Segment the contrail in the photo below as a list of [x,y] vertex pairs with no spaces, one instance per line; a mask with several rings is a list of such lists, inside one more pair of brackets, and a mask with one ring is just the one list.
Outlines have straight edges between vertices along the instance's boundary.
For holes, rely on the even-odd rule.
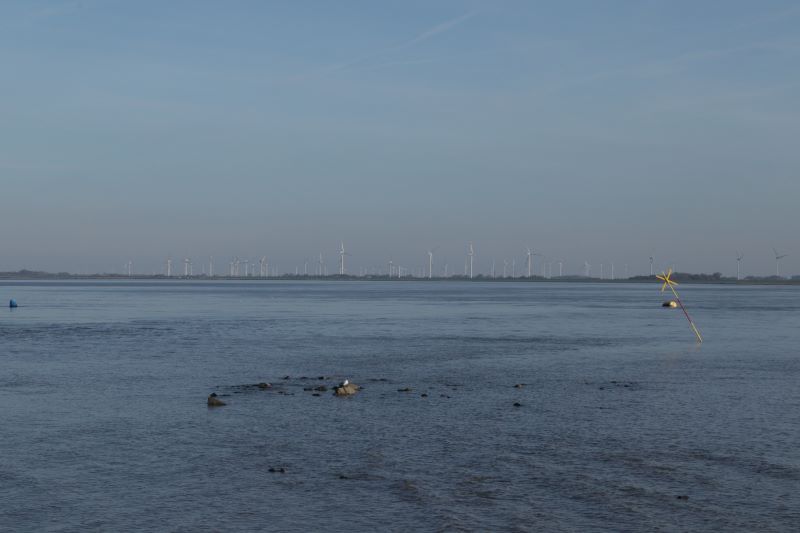
[[[388,53],[412,47],[436,36],[447,32],[461,24],[476,15],[479,12],[474,10],[438,24],[424,31],[411,39],[398,44],[377,50],[347,62],[330,65],[319,70],[316,74],[323,75],[346,70],[372,59],[379,57]],[[301,79],[306,79],[314,74],[300,78]]]

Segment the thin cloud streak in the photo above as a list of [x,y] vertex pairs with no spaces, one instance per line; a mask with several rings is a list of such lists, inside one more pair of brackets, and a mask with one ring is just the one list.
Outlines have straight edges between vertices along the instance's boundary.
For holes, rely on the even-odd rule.
[[293,78],[291,81],[305,81],[311,78],[322,76],[351,69],[370,60],[378,58],[390,53],[410,48],[426,41],[432,38],[445,33],[455,28],[476,15],[479,11],[473,10],[452,19],[443,22],[424,31],[411,39],[398,44],[380,49],[344,63],[340,63],[327,66],[307,75]]
[[[671,58],[640,62],[614,68],[597,71],[580,78],[544,88],[536,93],[540,96],[545,96],[557,93],[562,90],[622,76],[632,76],[655,77],[674,75],[688,68],[694,64],[721,59],[734,54],[758,50],[790,54],[796,54],[800,48],[796,43],[770,40],[723,48],[711,48],[689,51]],[[751,20],[741,24],[731,26],[717,33],[717,36],[734,32],[744,29],[763,25],[776,20],[780,20],[797,15],[800,11],[800,7],[794,6],[788,9],[771,13],[765,16]]]
[[597,71],[580,78],[544,88],[536,92],[540,97],[555,94],[566,89],[587,85],[600,81],[623,76],[632,76],[652,78],[674,75],[683,71],[695,64],[717,60],[739,53],[761,50],[765,51],[789,53],[796,53],[798,48],[790,44],[774,42],[760,42],[745,45],[727,48],[699,50],[685,53],[671,58],[646,62],[641,62],[617,68]]
[[31,16],[34,18],[50,18],[76,14],[78,12],[92,8],[92,2],[85,0],[75,0],[73,1],[59,3],[39,8],[31,12]]
[[421,65],[435,63],[439,61],[438,59],[418,59],[416,60],[408,60],[390,61],[382,63],[378,63],[373,65],[363,67],[364,70],[372,70],[397,66],[408,66]]
[[444,22],[422,33],[416,37],[406,42],[386,50],[387,51],[393,51],[407,48],[427,40],[433,37],[446,32],[461,24],[474,16],[479,12],[476,11],[471,11],[453,19]]

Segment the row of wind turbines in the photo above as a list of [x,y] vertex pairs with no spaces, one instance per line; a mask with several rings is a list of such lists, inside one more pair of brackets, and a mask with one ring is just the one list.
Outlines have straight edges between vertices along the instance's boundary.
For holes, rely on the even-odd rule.
[[[257,263],[253,260],[251,269],[251,261],[247,259],[240,259],[236,257],[229,262],[229,277],[254,277],[256,263],[259,267],[259,277],[267,277],[270,275],[269,264],[265,255]],[[183,262],[184,267],[183,272],[183,277],[191,277],[194,275],[193,268],[193,259],[184,257]],[[173,259],[167,258],[165,265],[165,273],[166,277],[173,277]],[[207,276],[214,277],[214,256],[210,256],[208,266],[208,271]],[[128,277],[132,275],[132,261],[128,261],[126,268]],[[273,275],[277,275],[277,268],[273,267]],[[203,274],[207,274],[204,269]]]
[[[279,275],[277,266],[269,262],[266,255],[257,260],[242,259],[235,257],[228,262],[228,277],[275,277]],[[524,249],[524,269],[521,275],[531,278],[535,276],[534,257],[541,257],[541,277],[547,279],[553,278],[553,266],[558,265],[558,277],[563,277],[565,260],[561,259],[547,258],[529,246]],[[400,278],[409,276],[433,278],[438,276],[434,274],[434,258],[439,246],[427,250],[427,269],[418,268],[415,276],[409,268],[396,264],[391,258],[388,262],[385,274],[376,268],[370,274],[387,275],[391,278]],[[474,243],[467,243],[464,266],[464,276],[472,280],[475,276],[474,266],[476,254]],[[302,270],[302,275],[328,276],[328,268],[321,251],[312,272],[309,271],[309,260],[305,260]],[[502,259],[502,278],[517,278],[517,259]],[[341,277],[347,274],[345,258],[351,255],[346,249],[342,240],[338,250],[338,273]],[[616,279],[615,263],[610,262],[608,272],[604,263],[599,264],[599,279]],[[183,277],[194,277],[194,261],[189,257],[183,259]],[[789,256],[773,248],[776,277],[780,277],[780,261]],[[742,280],[742,262],[745,254],[736,252],[736,280]],[[172,258],[167,258],[165,265],[165,277],[177,276]],[[215,268],[214,256],[209,257],[207,273],[203,264],[203,275],[215,277]],[[592,265],[587,261],[583,262],[583,276],[592,277]],[[499,273],[497,262],[492,258],[490,276],[495,279]],[[443,266],[442,277],[449,277],[455,274],[446,261]],[[651,252],[649,256],[650,276],[655,276],[655,256]],[[133,261],[129,260],[124,266],[124,271],[129,277],[133,276]],[[360,276],[369,275],[369,269],[361,268]],[[628,278],[628,265],[624,264],[624,278]],[[295,275],[301,275],[301,270],[299,266],[295,268]]]
[[[271,271],[267,256],[262,256],[257,262],[235,257],[229,262],[228,277],[256,277],[256,264],[258,264],[258,277],[278,276],[277,266],[273,265]],[[344,250],[344,244],[342,241],[339,253],[339,275],[345,275],[345,256],[351,255]],[[193,277],[193,262],[191,258],[183,258],[183,277]],[[328,275],[327,266],[323,259],[323,254],[320,252],[315,275],[322,276]],[[167,258],[165,265],[165,277],[173,277],[173,258]],[[208,266],[208,277],[214,277],[214,256],[210,256]],[[125,265],[126,274],[130,277],[132,273],[133,262],[129,260]],[[304,275],[309,275],[308,268],[308,261],[306,260],[304,266]],[[295,273],[299,275],[299,266]]]
[[[775,262],[775,276],[779,278],[780,276],[780,261],[789,256],[786,253],[780,254],[777,249],[773,247],[772,249],[774,254]],[[744,258],[744,254],[740,251],[737,251],[736,256],[736,280],[742,280],[741,263]],[[651,253],[649,257],[650,267],[650,276],[654,276],[654,257]]]
[[[258,264],[258,277],[278,276],[277,267],[273,265],[271,270],[267,257],[263,256],[257,262],[235,257],[229,262],[228,277],[256,277],[255,265]],[[476,254],[474,244],[468,242],[463,275],[471,279],[475,278],[474,263]],[[411,269],[397,264],[390,259],[387,266],[388,277],[403,277],[411,275]],[[548,262],[542,262],[542,277],[551,278],[553,265],[558,264],[559,277],[563,275],[564,261],[560,259]],[[533,257],[538,256],[544,258],[543,254],[535,252],[529,246],[525,250],[527,274],[529,278],[534,276]],[[352,255],[346,251],[342,240],[338,252],[338,274],[342,276],[347,274],[345,257]],[[438,246],[427,250],[428,267],[426,272],[420,272],[420,277],[434,278],[434,256]],[[509,265],[511,277],[517,277],[516,259],[503,259],[502,278],[509,277]],[[322,254],[320,252],[313,275],[328,276],[328,270]],[[192,258],[183,258],[183,277],[192,277],[194,264]],[[165,277],[176,277],[173,259],[168,257],[165,264]],[[208,264],[208,277],[214,277],[214,257],[210,256]],[[128,276],[133,276],[133,261],[128,261],[125,265],[125,271]],[[444,263],[443,277],[454,275],[449,269],[449,264]],[[491,278],[497,277],[496,261],[492,260]],[[305,260],[303,267],[303,275],[309,275],[309,261]],[[295,274],[300,275],[300,268],[296,266]],[[361,275],[365,275],[367,270],[362,269]],[[204,268],[203,274],[207,275]]]

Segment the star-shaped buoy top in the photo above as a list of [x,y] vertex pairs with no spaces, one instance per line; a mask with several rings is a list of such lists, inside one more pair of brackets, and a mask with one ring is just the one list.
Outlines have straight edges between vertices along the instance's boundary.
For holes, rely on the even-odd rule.
[[670,269],[666,272],[663,272],[662,275],[657,275],[656,278],[663,281],[661,292],[663,293],[668,287],[671,288],[679,284],[671,279],[672,269]]

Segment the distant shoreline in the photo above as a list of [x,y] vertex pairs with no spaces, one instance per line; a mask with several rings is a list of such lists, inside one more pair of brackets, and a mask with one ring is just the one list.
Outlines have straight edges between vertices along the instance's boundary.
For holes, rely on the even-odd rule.
[[[0,281],[90,281],[94,280],[115,281],[358,281],[362,282],[377,281],[406,282],[482,282],[502,283],[513,282],[538,283],[602,283],[615,284],[638,283],[654,283],[659,281],[653,276],[638,276],[620,279],[606,279],[578,276],[568,276],[545,278],[540,276],[524,277],[494,277],[480,275],[471,278],[464,276],[436,277],[431,278],[410,276],[394,277],[375,275],[356,276],[350,275],[298,275],[288,274],[264,277],[256,276],[209,276],[205,275],[187,276],[143,275],[103,274],[80,274],[21,271],[19,272],[0,272]],[[800,285],[800,278],[778,278],[774,276],[763,278],[751,278],[739,280],[712,275],[676,273],[672,277],[682,284],[708,284],[753,286],[762,285]]]

